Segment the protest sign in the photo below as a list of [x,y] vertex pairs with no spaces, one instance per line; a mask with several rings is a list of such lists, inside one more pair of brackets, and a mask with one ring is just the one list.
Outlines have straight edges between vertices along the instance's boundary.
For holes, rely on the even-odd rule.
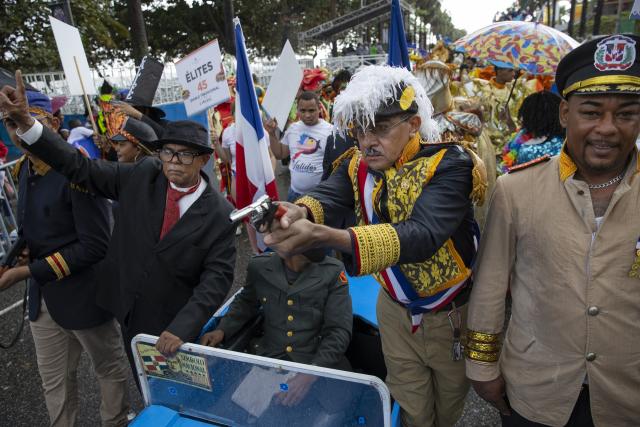
[[229,100],[230,94],[222,65],[220,48],[216,39],[187,55],[176,63],[176,71],[183,90],[182,95],[187,115],[192,115]]
[[630,15],[630,19],[640,20],[640,0],[635,0]]
[[125,101],[133,105],[151,106],[164,69],[164,64],[146,55],[141,62],[137,73],[125,98]]
[[60,58],[71,95],[96,95],[97,93],[78,29],[59,20],[50,16],[49,18],[54,35]]
[[276,119],[280,130],[284,130],[290,110],[303,77],[303,72],[295,56],[295,54],[288,39],[284,46],[276,68],[272,76],[262,104],[262,106],[269,116]]

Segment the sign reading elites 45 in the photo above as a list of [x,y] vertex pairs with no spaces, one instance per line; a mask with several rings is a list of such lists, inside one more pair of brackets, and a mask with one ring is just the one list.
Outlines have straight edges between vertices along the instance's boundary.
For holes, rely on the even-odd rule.
[[176,67],[178,78],[183,90],[182,94],[187,114],[190,116],[229,100],[230,94],[222,64],[220,48],[217,40],[214,40],[192,52],[177,62]]

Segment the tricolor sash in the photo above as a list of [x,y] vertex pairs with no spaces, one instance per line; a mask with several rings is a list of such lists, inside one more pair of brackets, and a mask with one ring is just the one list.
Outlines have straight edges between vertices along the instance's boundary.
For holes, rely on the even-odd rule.
[[[412,326],[412,332],[416,331],[420,325],[424,313],[438,310],[450,303],[465,286],[469,279],[468,277],[433,295],[426,297],[420,297],[398,265],[394,265],[379,272],[378,279],[391,297],[406,307],[411,314]],[[374,199],[383,181],[376,182],[375,178],[368,170],[366,163],[361,160],[358,166],[357,177],[361,208],[363,213],[362,218],[366,225],[380,223],[374,208]],[[478,239],[476,234],[474,241],[477,250]]]

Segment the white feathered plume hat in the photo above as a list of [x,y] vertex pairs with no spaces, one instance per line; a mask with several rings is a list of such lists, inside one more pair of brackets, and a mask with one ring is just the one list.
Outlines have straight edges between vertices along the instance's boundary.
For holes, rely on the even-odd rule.
[[372,65],[363,67],[355,73],[347,86],[336,98],[333,110],[333,121],[338,131],[342,133],[354,127],[365,129],[375,126],[375,120],[384,117],[406,113],[418,114],[422,120],[420,131],[422,138],[428,142],[437,142],[439,138],[439,132],[436,124],[431,118],[433,114],[433,107],[422,86],[414,75],[405,68],[382,65]]

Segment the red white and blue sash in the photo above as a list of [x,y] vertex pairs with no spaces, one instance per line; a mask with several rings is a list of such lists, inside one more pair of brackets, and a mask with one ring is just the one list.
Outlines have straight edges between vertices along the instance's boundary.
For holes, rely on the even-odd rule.
[[[468,281],[468,276],[458,283],[431,296],[425,297],[420,297],[397,264],[379,272],[387,291],[392,298],[406,306],[411,315],[412,325],[412,332],[416,331],[420,325],[424,313],[438,310],[449,304],[464,287]],[[378,224],[379,220],[374,208],[374,191],[376,184],[374,176],[368,170],[365,162],[361,161],[358,168],[357,176],[363,220],[367,224]],[[473,239],[477,249],[477,237]]]

